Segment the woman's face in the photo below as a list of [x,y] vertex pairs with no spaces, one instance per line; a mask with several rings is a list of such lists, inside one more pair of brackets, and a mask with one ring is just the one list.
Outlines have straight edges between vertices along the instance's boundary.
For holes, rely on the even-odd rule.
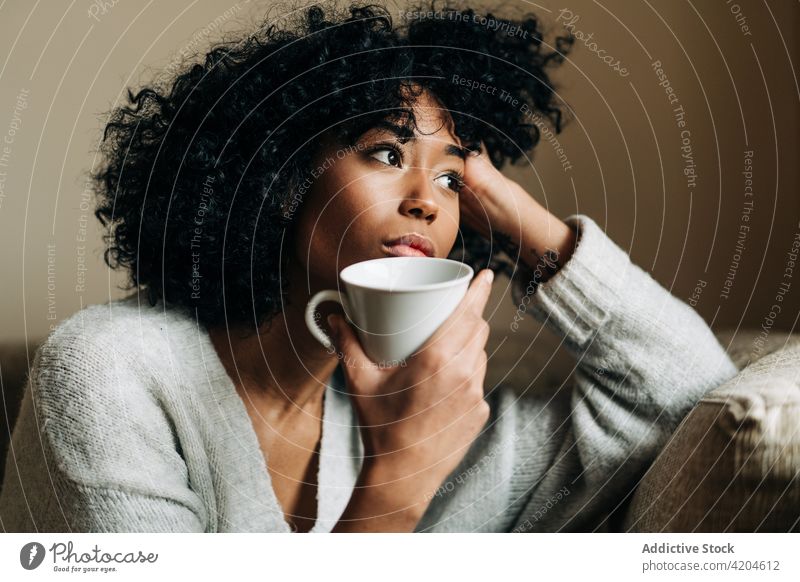
[[[362,135],[355,146],[347,149],[325,144],[314,161],[316,178],[307,195],[308,199],[298,217],[295,244],[296,257],[305,270],[312,288],[335,287],[341,270],[354,263],[368,259],[415,254],[447,258],[456,240],[459,224],[459,183],[464,171],[465,159],[459,140],[453,135],[450,118],[426,93],[413,104],[417,130],[407,141],[392,130],[389,122]],[[395,242],[408,234],[414,236]]]

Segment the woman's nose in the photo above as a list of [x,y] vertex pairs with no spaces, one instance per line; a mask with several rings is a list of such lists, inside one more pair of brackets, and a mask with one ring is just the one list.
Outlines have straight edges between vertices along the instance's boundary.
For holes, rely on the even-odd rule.
[[403,199],[399,207],[399,212],[404,215],[414,218],[424,219],[429,224],[435,220],[438,214],[439,208],[434,199],[435,194],[429,184],[422,185],[409,191],[407,197]]

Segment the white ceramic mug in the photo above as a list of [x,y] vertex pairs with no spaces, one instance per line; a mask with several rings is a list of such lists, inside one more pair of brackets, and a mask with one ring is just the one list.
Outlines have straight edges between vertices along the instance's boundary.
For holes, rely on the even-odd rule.
[[389,367],[404,364],[406,358],[418,350],[453,312],[465,295],[474,273],[470,266],[454,260],[429,257],[389,257],[358,262],[341,270],[340,277],[346,291],[324,290],[317,293],[308,301],[305,313],[305,320],[310,331],[318,341],[330,351],[336,349],[330,339],[316,322],[316,306],[325,301],[334,301],[341,304],[348,321],[354,324],[366,355],[378,365]]

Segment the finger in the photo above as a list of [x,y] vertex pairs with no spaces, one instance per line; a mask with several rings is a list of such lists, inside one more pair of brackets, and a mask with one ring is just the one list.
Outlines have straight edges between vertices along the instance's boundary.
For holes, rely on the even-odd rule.
[[447,335],[449,341],[462,344],[474,335],[474,326],[464,324],[465,318],[470,319],[477,317],[482,319],[482,314],[491,292],[491,280],[489,276],[493,279],[493,272],[489,269],[483,269],[473,280],[464,297],[454,311],[427,341],[425,345],[430,345],[440,340],[443,335]]
[[500,172],[494,165],[484,142],[481,142],[481,146],[480,150],[472,150],[466,160],[471,169],[481,174],[485,174],[493,175]]
[[471,149],[470,154],[472,156],[474,156],[487,155],[487,151],[485,143],[483,140],[481,140],[478,149]]
[[483,350],[488,342],[491,332],[490,324],[485,319],[480,319],[468,343],[468,347],[475,349]]
[[342,317],[336,314],[330,314],[327,319],[333,335],[332,339],[337,351],[337,356],[341,362],[344,373],[349,385],[358,387],[363,384],[362,380],[369,370],[374,367],[374,363],[366,355],[354,330]]
[[480,271],[471,283],[468,291],[462,300],[457,309],[464,312],[470,312],[478,317],[482,317],[483,312],[490,296],[494,274],[492,270],[487,268]]
[[473,333],[466,338],[464,343],[457,352],[451,356],[451,360],[459,362],[458,367],[479,369],[481,360],[486,354],[486,347],[490,334],[489,324],[485,320],[481,320],[481,325],[475,329]]

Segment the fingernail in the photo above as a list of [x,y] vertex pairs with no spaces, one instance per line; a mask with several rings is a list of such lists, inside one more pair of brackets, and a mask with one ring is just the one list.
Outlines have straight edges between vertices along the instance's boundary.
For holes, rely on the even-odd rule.
[[492,283],[494,278],[494,274],[492,270],[491,269],[487,269],[483,276],[485,284],[490,284]]

